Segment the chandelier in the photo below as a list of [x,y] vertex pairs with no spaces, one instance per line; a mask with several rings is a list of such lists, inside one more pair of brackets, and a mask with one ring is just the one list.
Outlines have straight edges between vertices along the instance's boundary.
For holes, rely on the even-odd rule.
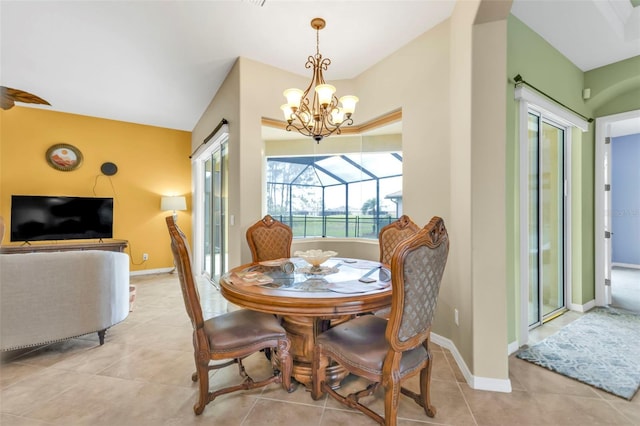
[[335,95],[336,88],[325,82],[322,70],[326,71],[331,62],[330,58],[323,58],[319,51],[319,31],[325,27],[326,23],[323,18],[314,18],[311,22],[311,27],[316,30],[316,55],[308,57],[305,67],[313,69],[312,79],[305,91],[295,88],[287,89],[283,93],[288,102],[280,107],[288,124],[286,130],[296,129],[302,135],[311,137],[318,143],[324,138],[334,133],[341,134],[341,126],[345,124],[349,125],[353,124],[352,114],[359,99],[353,95],[342,96],[339,100]]

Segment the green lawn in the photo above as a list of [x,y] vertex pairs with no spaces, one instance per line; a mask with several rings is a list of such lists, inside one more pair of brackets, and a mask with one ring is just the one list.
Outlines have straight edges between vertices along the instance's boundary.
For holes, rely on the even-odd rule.
[[[289,217],[275,217],[290,225],[293,231],[294,237],[319,237],[323,236],[330,237],[348,237],[371,238],[376,239],[378,231],[375,227],[375,220],[372,216],[362,215],[357,216],[353,215],[347,216],[343,215],[327,216],[316,216],[303,215],[299,216],[293,216],[291,223],[289,223]],[[395,218],[385,217],[381,217],[380,220],[379,228],[395,220]],[[323,233],[323,222],[326,223],[326,233]]]

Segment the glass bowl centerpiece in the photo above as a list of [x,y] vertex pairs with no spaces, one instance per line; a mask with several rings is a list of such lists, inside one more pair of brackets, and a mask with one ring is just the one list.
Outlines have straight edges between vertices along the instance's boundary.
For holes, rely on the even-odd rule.
[[315,272],[319,272],[321,269],[321,264],[322,264],[332,257],[336,256],[338,253],[334,251],[326,251],[315,249],[304,251],[295,251],[294,256],[301,258],[311,265],[311,271]]

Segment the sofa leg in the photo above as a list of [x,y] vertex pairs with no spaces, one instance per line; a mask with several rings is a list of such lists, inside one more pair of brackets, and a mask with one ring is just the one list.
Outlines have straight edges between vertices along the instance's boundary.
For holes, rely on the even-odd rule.
[[99,341],[100,345],[103,345],[105,337],[106,329],[96,332],[98,333]]

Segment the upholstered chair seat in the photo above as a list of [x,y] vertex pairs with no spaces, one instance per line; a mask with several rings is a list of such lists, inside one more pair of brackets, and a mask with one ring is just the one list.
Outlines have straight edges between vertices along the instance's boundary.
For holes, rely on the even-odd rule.
[[[357,369],[362,370],[360,376],[374,380],[381,377],[385,358],[389,350],[389,346],[385,338],[385,332],[388,320],[380,317],[368,315],[355,318],[342,327],[330,329],[323,334],[320,340],[323,345],[323,351],[331,357],[338,357],[342,354],[349,354],[348,358],[344,357],[344,362],[350,365],[350,369]],[[421,367],[423,360],[428,356],[424,346],[418,346],[403,353],[398,372],[401,378]]]
[[203,329],[208,339],[211,353],[222,355],[239,347],[249,347],[252,345],[261,345],[265,342],[268,342],[280,339],[286,339],[283,329],[276,317],[259,312],[246,309],[241,309],[208,319],[204,321]]

